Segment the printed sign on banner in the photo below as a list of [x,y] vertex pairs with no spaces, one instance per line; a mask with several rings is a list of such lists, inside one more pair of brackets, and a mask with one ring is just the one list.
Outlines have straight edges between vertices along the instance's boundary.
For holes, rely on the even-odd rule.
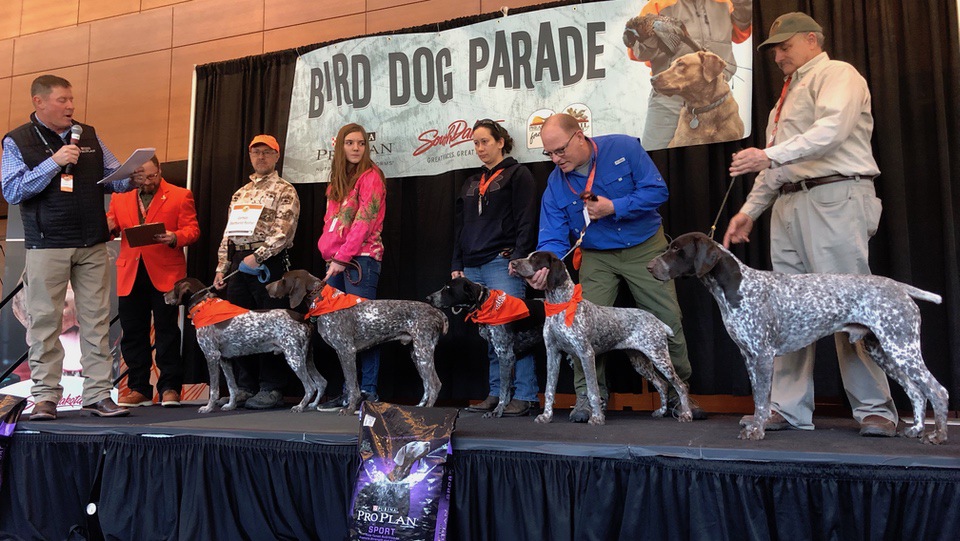
[[[748,0],[710,2],[708,12],[699,15],[684,12],[686,1],[649,3],[644,0],[615,0],[536,10],[438,32],[364,37],[341,42],[303,54],[297,61],[284,156],[284,177],[292,182],[327,182],[333,154],[332,140],[342,125],[356,121],[368,130],[371,155],[388,177],[431,175],[476,166],[471,129],[477,119],[490,118],[502,122],[517,143],[513,156],[522,162],[544,161],[538,130],[547,116],[561,111],[577,117],[586,134],[626,133],[641,136],[649,114],[668,119],[657,140],[650,136],[644,146],[649,149],[734,140],[749,136],[752,80],[752,40],[749,23],[752,6]],[[696,71],[698,79],[689,83],[676,73]],[[745,29],[737,27],[736,18],[746,18]],[[692,87],[711,89],[694,96]],[[663,4],[663,14],[650,11]],[[661,107],[672,108],[672,113],[662,114]],[[656,104],[657,109],[648,113],[649,104]]]

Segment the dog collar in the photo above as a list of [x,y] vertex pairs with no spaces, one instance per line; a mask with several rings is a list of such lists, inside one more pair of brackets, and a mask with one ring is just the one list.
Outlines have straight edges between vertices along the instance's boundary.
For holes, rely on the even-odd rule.
[[500,290],[491,289],[488,299],[478,308],[467,315],[464,321],[473,321],[480,324],[495,325],[501,325],[529,317],[529,311],[526,305],[521,299],[511,296]]
[[580,284],[576,284],[571,299],[565,302],[556,304],[544,302],[545,315],[549,317],[565,311],[565,323],[568,327],[572,326],[578,304],[582,301],[582,288]]
[[728,91],[714,102],[702,107],[689,107],[684,102],[684,106],[693,116],[693,117],[689,124],[690,128],[695,129],[699,126],[699,122],[698,115],[708,112],[720,106],[727,98],[730,94],[730,91]]

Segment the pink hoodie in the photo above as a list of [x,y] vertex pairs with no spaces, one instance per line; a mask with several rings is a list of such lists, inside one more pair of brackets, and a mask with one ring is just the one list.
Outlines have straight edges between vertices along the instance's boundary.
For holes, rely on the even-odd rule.
[[356,256],[369,256],[381,262],[383,254],[383,247],[381,235],[385,213],[385,205],[386,193],[384,180],[377,168],[370,168],[358,178],[354,187],[340,203],[328,199],[324,222],[324,230],[318,242],[318,248],[325,261],[336,260],[342,262],[348,262]]

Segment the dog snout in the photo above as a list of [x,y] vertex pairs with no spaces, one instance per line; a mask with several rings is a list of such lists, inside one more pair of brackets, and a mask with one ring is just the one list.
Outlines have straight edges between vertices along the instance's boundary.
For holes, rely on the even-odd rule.
[[663,260],[661,255],[650,261],[646,267],[649,272],[658,280],[663,281],[669,280],[670,278],[667,266]]
[[441,289],[430,294],[426,298],[426,302],[431,305],[437,308],[443,308],[440,302]]
[[282,279],[270,283],[265,286],[265,288],[269,296],[274,299],[279,298],[284,295],[280,291],[281,284],[283,280]]
[[178,296],[175,289],[164,293],[163,297],[165,304],[170,305],[176,305],[178,302]]

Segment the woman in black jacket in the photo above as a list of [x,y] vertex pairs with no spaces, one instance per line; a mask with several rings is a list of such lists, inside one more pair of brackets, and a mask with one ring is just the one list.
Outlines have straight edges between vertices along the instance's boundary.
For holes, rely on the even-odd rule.
[[[476,154],[483,164],[481,171],[467,180],[456,203],[455,234],[451,277],[462,277],[519,298],[525,297],[525,284],[523,280],[508,273],[509,260],[523,258],[535,249],[537,240],[537,203],[539,199],[531,173],[513,158],[504,156],[513,148],[513,141],[508,132],[497,121],[482,119],[473,126],[473,137]],[[525,416],[532,406],[539,407],[538,387],[532,354],[516,360],[513,399],[504,409],[503,416]],[[488,397],[482,402],[466,409],[475,412],[490,412],[498,405],[500,388],[499,362],[491,346],[489,350],[490,365]]]

